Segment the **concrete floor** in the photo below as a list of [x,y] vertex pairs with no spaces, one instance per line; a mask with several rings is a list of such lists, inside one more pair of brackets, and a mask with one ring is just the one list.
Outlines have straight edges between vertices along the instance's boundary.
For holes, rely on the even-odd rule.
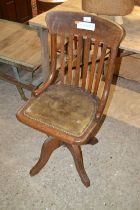
[[1,171],[0,182],[0,210],[140,210],[140,113],[139,109],[140,105],[140,99],[139,94],[140,88],[140,84],[128,80],[120,79],[116,86],[112,86],[112,89],[109,102],[109,109],[106,110],[107,116],[97,136],[99,142],[93,146],[87,145],[82,147],[85,166],[88,175],[91,181],[91,186],[86,189],[81,182],[74,165],[73,160],[68,150],[63,146],[53,154],[47,165],[36,177],[29,177],[29,171],[39,157],[41,146],[46,136],[32,129],[27,127],[16,120],[15,113],[25,102],[21,101],[15,86],[8,84],[4,81],[0,81],[0,164]]

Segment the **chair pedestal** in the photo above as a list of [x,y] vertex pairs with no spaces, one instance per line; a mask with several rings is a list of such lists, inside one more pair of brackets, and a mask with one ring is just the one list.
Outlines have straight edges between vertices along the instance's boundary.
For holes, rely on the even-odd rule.
[[[35,165],[30,171],[30,175],[33,176],[40,172],[41,169],[45,166],[49,159],[53,151],[60,147],[63,143],[57,139],[53,138],[52,137],[49,141],[47,140],[46,139],[42,146],[40,157],[38,161]],[[82,151],[80,146],[78,145],[73,145],[66,143],[64,143],[67,147],[71,153],[73,157],[75,164],[76,168],[81,179],[81,180],[86,187],[90,186],[90,181],[85,170],[83,160]]]
[[48,140],[50,141],[46,140],[45,140],[42,146],[40,157],[38,161],[30,171],[30,175],[33,176],[40,172],[41,169],[45,166],[49,159],[53,151],[60,147],[61,143],[61,142],[56,139],[53,138],[53,139]]

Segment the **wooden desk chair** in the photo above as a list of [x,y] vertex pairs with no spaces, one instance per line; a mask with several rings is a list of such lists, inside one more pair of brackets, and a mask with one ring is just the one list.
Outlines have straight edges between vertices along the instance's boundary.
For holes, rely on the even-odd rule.
[[49,10],[65,2],[67,0],[38,0],[36,1],[37,5],[37,13],[40,14],[41,13]]
[[[113,75],[114,63],[117,54],[118,46],[122,38],[123,34],[122,28],[104,19],[102,19],[96,16],[89,15],[87,16],[91,17],[91,23],[95,23],[95,31],[80,29],[77,28],[78,21],[83,21],[83,17],[88,15],[87,14],[83,13],[54,11],[47,14],[46,20],[51,36],[51,68],[52,72],[49,80],[33,92],[33,96],[17,114],[17,118],[23,123],[44,133],[51,137],[50,139],[45,141],[42,147],[40,158],[36,165],[30,171],[31,176],[37,174],[44,166],[47,162],[52,152],[63,144],[67,146],[73,156],[77,170],[82,181],[87,188],[90,184],[90,181],[85,171],[82,156],[81,145],[86,144],[95,133],[96,129],[99,125],[106,103],[108,96]],[[61,64],[60,77],[61,79],[60,84],[54,85],[53,81],[55,77],[57,60],[56,51],[57,35],[59,35],[61,40]],[[109,62],[107,72],[101,97],[98,97],[98,93],[102,76],[103,66],[106,53],[109,49]],[[72,71],[74,37],[76,37],[77,43],[77,56],[76,69]],[[92,56],[92,62],[90,70],[88,72],[88,58],[91,46],[94,42],[94,52]],[[68,40],[68,46],[67,59],[64,59],[65,58],[64,51],[64,41],[67,36]],[[101,45],[102,49],[100,60],[96,69],[96,56]],[[84,62],[82,77],[80,76],[81,72],[80,65],[82,58]],[[68,69],[66,73],[64,68],[65,64],[65,60],[68,62]]]

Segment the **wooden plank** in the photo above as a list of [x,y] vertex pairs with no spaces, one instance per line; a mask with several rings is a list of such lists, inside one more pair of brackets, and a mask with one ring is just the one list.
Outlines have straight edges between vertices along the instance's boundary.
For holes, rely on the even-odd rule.
[[15,23],[10,21],[6,21],[0,20],[0,29],[1,33],[0,38],[0,58],[1,58],[3,62],[8,63],[18,64],[22,67],[36,69],[41,63],[41,50],[40,41],[36,31],[31,29],[27,26],[23,24]]
[[36,87],[34,85],[30,84],[25,84],[16,80],[15,78],[7,74],[0,72],[0,79],[6,81],[7,81],[12,84],[17,85],[15,86],[22,87],[23,88],[31,91],[35,89]]

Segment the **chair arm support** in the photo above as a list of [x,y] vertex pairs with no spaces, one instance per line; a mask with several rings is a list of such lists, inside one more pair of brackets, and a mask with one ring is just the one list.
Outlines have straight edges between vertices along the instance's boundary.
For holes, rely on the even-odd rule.
[[39,96],[42,93],[51,85],[54,80],[56,74],[56,70],[57,56],[57,39],[56,34],[52,34],[54,35],[51,35],[51,69],[49,79],[38,88],[32,93],[35,97]]
[[106,91],[108,90],[104,91],[104,93],[99,103],[99,104],[96,114],[96,120],[99,120],[101,117],[103,113],[104,109],[105,108],[108,97],[108,91]]
[[104,111],[104,109],[106,105],[110,90],[112,80],[113,74],[113,70],[112,72],[109,76],[109,78],[107,74],[108,79],[106,79],[110,81],[109,82],[105,84],[102,96],[97,110],[96,115],[96,119],[98,120],[102,115]]
[[49,80],[44,83],[35,90],[32,92],[32,95],[36,97],[40,95],[42,93],[50,86],[53,81],[55,77],[55,75],[56,74],[52,73],[49,78]]
[[113,59],[109,61],[109,68],[106,76],[106,80],[102,96],[96,113],[96,118],[97,120],[102,116],[104,109],[105,108],[108,97],[110,90],[111,85],[114,71],[115,63],[116,56],[118,51],[118,47],[112,54],[111,52],[111,57]]
[[53,62],[51,70],[51,73],[48,80],[45,82],[35,90],[32,92],[32,95],[36,97],[38,96],[46,90],[53,82],[55,78],[56,72],[56,62]]

